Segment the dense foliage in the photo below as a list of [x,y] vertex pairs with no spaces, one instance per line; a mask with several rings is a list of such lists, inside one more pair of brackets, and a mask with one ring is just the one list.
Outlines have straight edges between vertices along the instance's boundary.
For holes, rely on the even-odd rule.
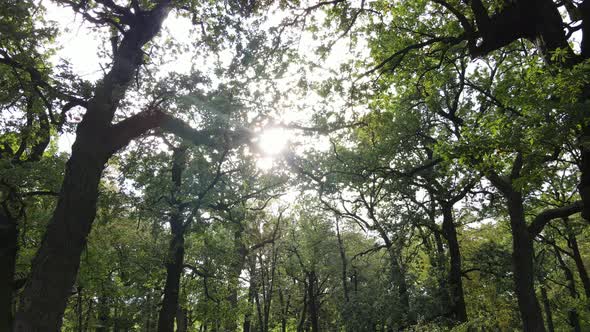
[[[3,0],[0,11],[0,331],[503,331],[582,331],[590,329],[590,227],[590,0],[417,0],[333,1],[53,0]],[[82,70],[73,63],[91,53],[94,67]],[[94,39],[97,49],[73,51],[70,45],[84,47]]]

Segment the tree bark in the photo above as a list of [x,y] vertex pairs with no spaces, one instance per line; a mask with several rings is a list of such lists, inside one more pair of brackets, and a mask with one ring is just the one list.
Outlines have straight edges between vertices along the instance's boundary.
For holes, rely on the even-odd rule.
[[308,285],[307,283],[308,310],[311,327],[311,332],[319,332],[319,302],[317,298],[317,283],[318,285],[317,277],[315,271],[311,271],[307,273]]
[[6,213],[0,207],[0,296],[0,331],[10,331],[11,329],[13,320],[12,305],[14,289],[14,279],[16,258],[18,247],[18,234],[17,221]]
[[177,328],[176,332],[187,332],[188,328],[188,319],[186,310],[184,309],[180,306],[178,306],[176,318],[176,322]]
[[533,240],[529,232],[526,224],[522,196],[520,193],[513,190],[506,195],[511,227],[511,231],[513,240],[513,248],[512,257],[515,288],[519,308],[523,325],[523,330],[529,332],[540,332],[545,331],[545,328],[539,303],[536,296],[534,286],[534,274],[533,261],[534,257]]
[[398,294],[401,306],[400,310],[402,314],[402,322],[399,323],[402,326],[406,325],[407,321],[411,321],[409,315],[410,311],[409,296],[405,273],[403,268],[399,262],[397,253],[395,253],[392,246],[388,248],[388,252],[390,256],[391,272],[391,277],[392,281],[398,288]]
[[449,288],[451,300],[451,306],[450,310],[452,314],[452,318],[458,322],[463,322],[467,321],[467,316],[462,279],[462,267],[460,251],[455,224],[454,223],[453,213],[451,204],[442,204],[443,219],[442,230],[449,247],[450,264],[449,277]]
[[552,313],[550,303],[547,294],[546,288],[543,284],[541,287],[541,295],[544,309],[545,313],[545,317],[547,322],[547,328],[548,332],[554,332],[554,326]]
[[251,280],[249,284],[248,291],[248,308],[244,316],[243,328],[243,332],[250,332],[252,315],[252,310],[254,303],[254,293],[255,291],[253,281]]
[[162,23],[170,9],[170,0],[164,0],[151,11],[136,14],[137,21],[127,32],[119,47],[111,69],[94,91],[94,95],[88,104],[88,109],[77,129],[77,134],[70,159],[68,160],[59,199],[41,245],[33,261],[31,276],[24,290],[15,322],[15,331],[56,331],[60,330],[64,310],[78,271],[81,253],[86,244],[86,240],[95,217],[99,182],[106,162],[117,149],[112,144],[110,135],[112,119],[127,88],[143,59],[142,47],[158,33]]
[[[183,269],[184,253],[184,234],[177,234],[183,232],[173,231],[174,234],[170,244],[168,262],[166,262],[166,279],[164,291],[164,296],[158,319],[158,332],[174,332],[174,319],[177,311],[180,288],[180,280]],[[172,226],[173,230],[176,226]]]
[[[567,287],[569,291],[571,297],[575,299],[578,298],[578,295],[575,288],[575,283],[574,276],[570,268],[566,264],[557,248],[554,248],[555,255],[559,263],[560,267],[564,273],[567,283]],[[570,308],[568,311],[568,320],[570,325],[575,332],[580,332],[581,330],[578,313],[575,308]]]
[[182,177],[186,162],[186,147],[179,148],[175,148],[172,157],[172,179],[173,188],[171,194],[171,206],[172,210],[169,222],[171,229],[172,236],[169,247],[168,255],[166,263],[166,279],[163,300],[158,319],[158,332],[174,332],[174,320],[179,307],[180,280],[184,267],[184,244],[185,226],[183,220],[183,204],[179,199],[182,183]]
[[[578,189],[583,202],[582,217],[588,221],[590,221],[590,124],[583,124],[583,132],[580,138],[581,162],[580,168],[581,174]],[[590,2],[584,0],[584,5],[587,6],[590,12]],[[586,25],[590,25],[590,16],[587,23],[585,19]],[[590,29],[586,33],[590,34]]]
[[568,237],[567,241],[569,246],[572,251],[572,257],[576,265],[581,282],[584,289],[587,300],[590,300],[590,280],[586,269],[581,255],[576,237],[566,217],[564,220]]

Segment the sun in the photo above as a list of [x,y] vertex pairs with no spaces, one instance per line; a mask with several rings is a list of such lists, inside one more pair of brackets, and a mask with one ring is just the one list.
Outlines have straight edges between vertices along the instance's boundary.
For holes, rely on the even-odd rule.
[[288,131],[282,128],[270,128],[262,131],[258,139],[258,143],[259,147],[264,154],[268,156],[272,156],[280,154],[285,148],[289,142],[290,134]]

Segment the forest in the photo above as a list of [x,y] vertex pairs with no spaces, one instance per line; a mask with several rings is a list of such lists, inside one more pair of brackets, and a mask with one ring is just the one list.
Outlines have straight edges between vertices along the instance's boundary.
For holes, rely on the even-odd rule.
[[107,331],[209,332],[504,331],[590,331],[590,0],[0,0],[0,332]]

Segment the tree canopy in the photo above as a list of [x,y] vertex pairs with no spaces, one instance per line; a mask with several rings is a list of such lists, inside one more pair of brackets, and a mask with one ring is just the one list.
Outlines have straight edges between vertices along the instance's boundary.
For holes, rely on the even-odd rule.
[[4,0],[0,12],[0,331],[261,331],[557,331],[590,329],[590,245],[590,59],[590,0],[418,0],[331,1],[57,0]]

